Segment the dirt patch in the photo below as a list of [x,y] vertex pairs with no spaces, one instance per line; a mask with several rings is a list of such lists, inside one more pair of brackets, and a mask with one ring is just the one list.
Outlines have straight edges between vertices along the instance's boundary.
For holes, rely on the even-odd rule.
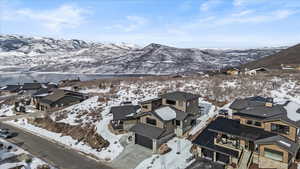
[[65,123],[57,122],[54,121],[48,117],[44,117],[46,118],[38,118],[31,120],[29,120],[29,123],[38,127],[46,129],[52,132],[59,133],[61,133],[63,137],[64,136],[71,136],[71,137],[79,142],[83,142],[87,144],[94,149],[101,150],[101,149],[109,146],[109,142],[102,137],[101,135],[96,132],[96,127],[93,125],[86,125],[83,127],[79,125],[74,126]]

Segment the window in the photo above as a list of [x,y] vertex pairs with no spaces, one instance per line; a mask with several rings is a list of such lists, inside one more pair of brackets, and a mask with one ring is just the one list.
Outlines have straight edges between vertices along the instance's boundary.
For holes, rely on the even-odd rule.
[[261,127],[262,126],[261,122],[256,121],[254,124],[256,126]]
[[166,103],[172,105],[176,105],[176,102],[171,100],[166,100]]
[[146,123],[149,124],[156,126],[156,124],[157,124],[155,119],[147,118],[146,119]]
[[245,122],[249,125],[252,125],[253,123],[253,121],[252,120],[248,120]]
[[178,120],[176,120],[176,126],[180,126],[180,121]]
[[271,126],[271,131],[274,132],[280,133],[283,134],[289,134],[289,126],[288,126],[277,124],[272,123]]
[[271,159],[281,161],[283,160],[283,152],[281,152],[274,150],[266,148],[264,148],[264,156]]
[[262,123],[258,121],[248,120],[247,119],[246,124],[255,126],[260,127],[262,126]]
[[142,108],[144,109],[148,109],[148,105],[143,105]]

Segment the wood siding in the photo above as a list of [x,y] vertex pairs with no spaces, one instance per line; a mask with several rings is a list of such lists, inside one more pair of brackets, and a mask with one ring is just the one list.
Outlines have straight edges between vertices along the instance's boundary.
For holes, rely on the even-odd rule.
[[264,127],[266,131],[270,131],[271,133],[271,126],[272,122],[274,124],[278,124],[286,126],[289,126],[289,132],[288,134],[284,134],[278,133],[276,134],[279,134],[290,139],[294,141],[296,141],[297,133],[297,128],[295,128],[295,127],[281,121],[274,121],[270,122],[267,122],[265,123],[265,127]]

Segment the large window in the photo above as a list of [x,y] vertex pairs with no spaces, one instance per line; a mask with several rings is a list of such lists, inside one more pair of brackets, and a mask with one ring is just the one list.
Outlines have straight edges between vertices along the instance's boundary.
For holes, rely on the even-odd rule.
[[148,109],[148,105],[143,105],[142,108],[144,109]]
[[258,126],[256,127],[261,127],[262,125],[262,123],[258,121],[248,120],[245,122],[249,125]]
[[289,126],[288,126],[277,124],[272,123],[271,126],[271,131],[274,132],[280,133],[283,134],[289,134]]
[[274,150],[266,148],[264,148],[264,156],[271,159],[281,161],[283,161],[283,152],[281,152]]
[[155,119],[147,118],[146,119],[146,123],[149,124],[156,126],[156,120]]
[[176,105],[176,101],[168,100],[166,100],[166,103],[170,105]]

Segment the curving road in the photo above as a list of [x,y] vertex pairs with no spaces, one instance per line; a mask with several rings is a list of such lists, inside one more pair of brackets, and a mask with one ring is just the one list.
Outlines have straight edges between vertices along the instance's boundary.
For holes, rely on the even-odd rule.
[[83,155],[74,150],[68,149],[60,145],[47,140],[40,137],[24,131],[18,128],[2,123],[0,123],[0,128],[6,128],[14,132],[18,133],[18,135],[7,140],[19,146],[25,150],[29,152],[35,156],[42,159],[57,168],[62,169],[112,169],[112,168],[102,163],[98,162]]

